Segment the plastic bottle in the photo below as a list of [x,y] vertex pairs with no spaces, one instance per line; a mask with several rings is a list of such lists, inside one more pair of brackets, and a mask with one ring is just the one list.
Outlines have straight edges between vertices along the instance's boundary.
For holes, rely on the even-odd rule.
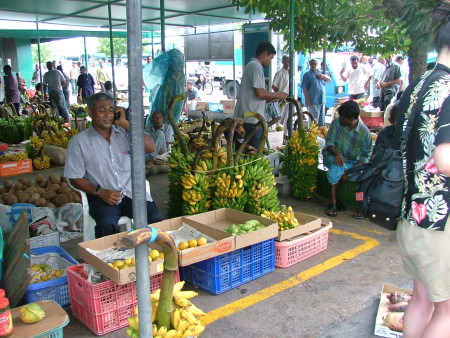
[[[0,337],[4,338],[5,337],[9,337],[13,332],[13,326],[12,317],[9,305],[9,301],[7,298],[3,297],[4,298],[0,298]],[[0,290],[4,293],[4,290]]]

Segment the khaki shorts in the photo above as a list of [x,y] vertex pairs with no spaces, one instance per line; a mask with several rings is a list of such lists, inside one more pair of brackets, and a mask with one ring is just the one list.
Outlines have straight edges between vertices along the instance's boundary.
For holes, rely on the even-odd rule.
[[450,299],[450,216],[444,231],[438,231],[428,230],[411,224],[404,219],[400,220],[397,227],[396,234],[405,271],[414,279],[423,282],[426,288],[428,297],[431,302],[439,302]]

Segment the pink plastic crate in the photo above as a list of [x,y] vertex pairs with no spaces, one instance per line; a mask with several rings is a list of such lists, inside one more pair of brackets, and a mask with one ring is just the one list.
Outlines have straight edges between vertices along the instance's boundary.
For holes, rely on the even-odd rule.
[[328,244],[328,234],[332,226],[331,223],[328,225],[320,228],[307,235],[302,235],[297,239],[289,241],[275,242],[275,266],[284,268],[290,266],[306,259],[326,249]]
[[[110,280],[101,283],[93,284],[86,280],[80,273],[83,269],[83,264],[68,267],[67,274],[72,312],[75,317],[97,335],[102,335],[115,330],[119,329],[128,325],[128,317],[133,314],[133,310],[137,303],[137,294],[135,282],[120,285]],[[152,292],[161,287],[163,273],[159,273],[150,277],[150,285]],[[179,274],[177,273],[175,282],[179,282]]]

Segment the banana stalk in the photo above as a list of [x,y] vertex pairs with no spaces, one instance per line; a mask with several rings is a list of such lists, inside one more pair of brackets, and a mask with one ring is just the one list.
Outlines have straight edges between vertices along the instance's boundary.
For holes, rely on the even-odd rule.
[[213,170],[217,169],[218,165],[218,156],[220,136],[227,130],[229,130],[230,127],[233,122],[233,118],[225,118],[216,129],[215,132],[212,137],[212,145],[214,148],[214,150],[212,158],[212,168]]
[[242,124],[242,120],[236,119],[235,118],[230,127],[228,136],[227,141],[227,166],[232,167],[230,166],[234,166],[233,150],[234,142],[233,143],[235,129],[239,123],[240,120]]
[[251,139],[256,133],[258,129],[262,127],[262,124],[259,120],[257,124],[256,124],[254,129],[247,135],[246,136],[243,143],[241,144],[236,153],[234,161],[236,162],[234,163],[238,162],[242,155],[243,151]]
[[257,119],[261,122],[263,130],[263,134],[258,147],[257,152],[257,156],[260,157],[264,154],[263,153],[266,141],[268,137],[268,128],[267,123],[264,117],[259,114],[255,112],[248,112],[244,114],[244,117],[253,117]]
[[[158,323],[159,327],[170,327],[170,314],[173,310],[172,298],[173,294],[174,282],[178,269],[178,260],[177,249],[171,237],[166,233],[158,229],[157,237],[154,241],[162,247],[164,255],[164,268],[160,296],[158,306]],[[118,242],[114,243],[115,250],[116,249],[134,248],[141,244],[148,242],[152,235],[152,228],[142,228],[131,232],[126,236],[122,237]]]
[[169,121],[173,128],[179,140],[181,150],[186,156],[189,152],[186,141],[184,138],[183,134],[179,128],[178,125],[174,119],[173,115],[173,111],[175,106],[178,101],[183,100],[187,97],[187,94],[181,94],[174,97],[169,106],[167,112]]

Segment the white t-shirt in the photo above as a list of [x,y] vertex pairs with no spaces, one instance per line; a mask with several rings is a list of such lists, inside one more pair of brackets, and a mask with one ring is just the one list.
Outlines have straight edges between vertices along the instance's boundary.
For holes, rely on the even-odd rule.
[[278,91],[281,92],[289,93],[289,73],[284,67],[275,73],[275,74],[272,85],[278,88]]
[[348,91],[350,95],[354,95],[366,92],[364,86],[368,79],[370,74],[366,67],[360,64],[356,69],[351,68],[345,71],[343,75],[347,78],[348,84]]
[[[266,101],[258,98],[255,93],[254,88],[258,88],[265,89],[265,83],[263,67],[260,61],[256,58],[252,58],[245,68],[242,77],[241,85],[237,95],[237,98],[234,116],[236,118],[242,118],[244,113],[249,112],[256,112],[263,116],[264,116],[265,112]],[[244,122],[256,124],[259,121],[255,118],[244,118]]]

